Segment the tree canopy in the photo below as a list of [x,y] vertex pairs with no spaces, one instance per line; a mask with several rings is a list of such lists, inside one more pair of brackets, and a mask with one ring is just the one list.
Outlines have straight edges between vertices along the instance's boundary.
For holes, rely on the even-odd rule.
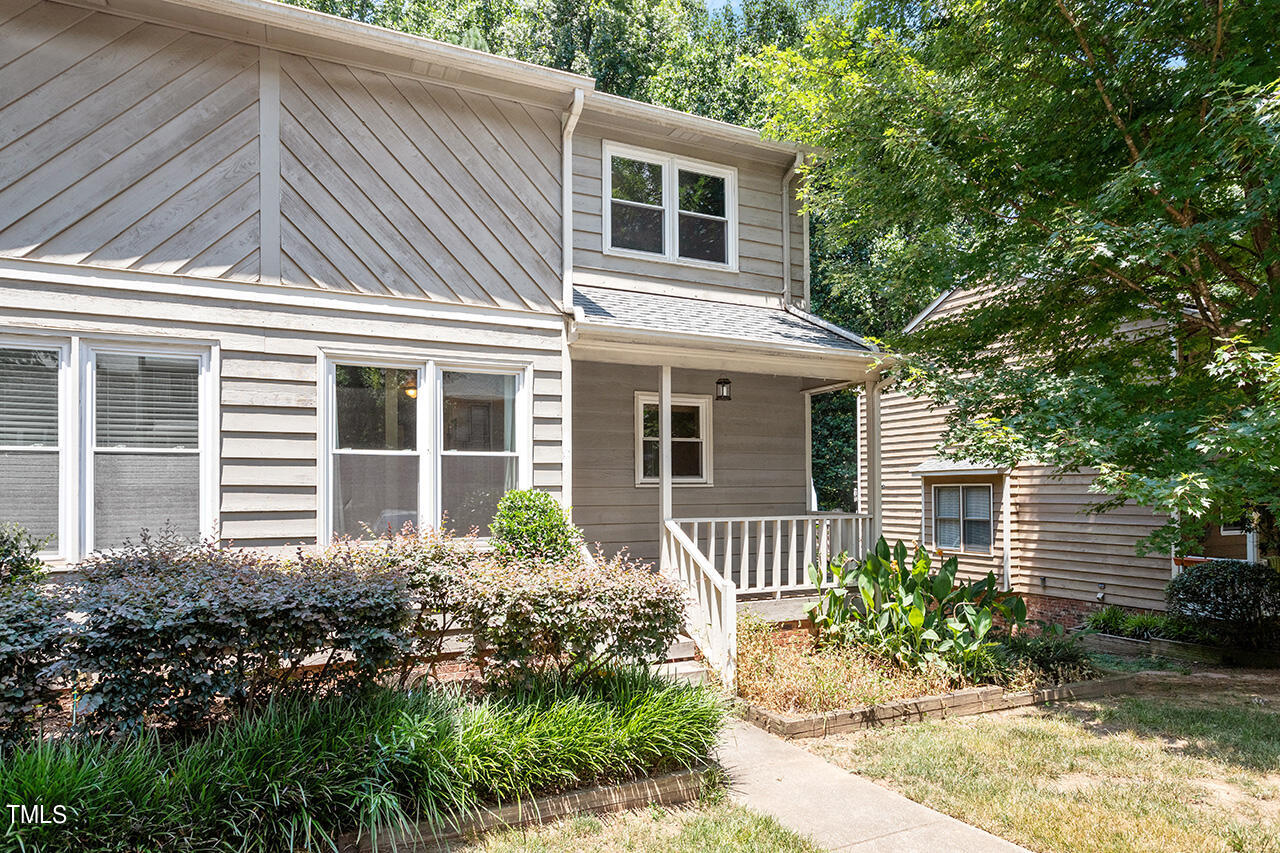
[[829,153],[810,173],[807,204],[846,245],[865,247],[832,289],[844,310],[903,311],[954,285],[988,289],[987,300],[898,344],[906,388],[952,407],[946,441],[950,455],[1003,464],[1035,459],[1068,470],[1097,470],[1098,510],[1130,498],[1171,513],[1171,520],[1147,546],[1183,544],[1210,520],[1257,523],[1269,553],[1276,553],[1275,515],[1280,506],[1280,267],[1280,4],[1275,0],[970,0],[966,3],[871,0],[848,14],[817,19],[799,48],[772,50],[760,64],[771,85],[772,132],[820,145]]

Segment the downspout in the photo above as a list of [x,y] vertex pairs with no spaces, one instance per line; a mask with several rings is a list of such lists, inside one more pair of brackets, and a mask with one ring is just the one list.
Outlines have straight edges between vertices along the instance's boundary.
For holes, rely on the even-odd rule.
[[566,511],[571,513],[573,504],[572,486],[573,482],[573,384],[571,356],[569,347],[576,335],[576,319],[574,313],[572,278],[573,268],[573,158],[572,146],[573,134],[584,104],[584,90],[575,87],[572,103],[563,120],[562,131],[562,212],[562,291],[561,306],[564,317],[564,333],[562,349],[561,386],[561,431],[562,463],[561,501]]
[[803,161],[804,154],[798,152],[793,163],[783,177],[781,183],[782,209],[782,260],[783,258],[781,296],[783,306],[789,305],[791,300],[792,269],[791,268],[790,185]]

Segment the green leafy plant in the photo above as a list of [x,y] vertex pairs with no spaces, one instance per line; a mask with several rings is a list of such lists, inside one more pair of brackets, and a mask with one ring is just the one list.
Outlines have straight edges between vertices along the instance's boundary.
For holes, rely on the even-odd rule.
[[1121,636],[1125,636],[1125,628],[1129,613],[1117,605],[1108,605],[1100,609],[1089,613],[1084,620],[1085,627],[1098,632]]
[[1233,560],[1211,560],[1184,568],[1166,587],[1166,600],[1169,613],[1201,632],[1220,637],[1224,644],[1243,648],[1280,647],[1280,573],[1267,564]]
[[862,643],[908,667],[922,670],[939,669],[967,678],[978,678],[993,665],[988,635],[999,617],[1014,629],[1026,620],[1025,602],[1015,595],[1001,595],[993,572],[978,581],[961,582],[957,579],[958,561],[952,556],[934,573],[928,552],[918,547],[912,555],[901,541],[892,549],[882,537],[873,551],[860,561],[851,561],[844,553],[831,562],[830,570],[835,583],[826,587],[813,564],[808,567],[811,582],[820,589],[820,600],[810,608],[810,618],[823,641]]
[[1018,632],[1000,639],[998,648],[1001,655],[1011,664],[1024,663],[1030,668],[1036,679],[1058,684],[1084,680],[1096,674],[1097,670],[1078,635],[1068,635],[1064,632],[1048,630],[1035,634],[1028,632]]
[[48,542],[49,538],[35,538],[22,526],[12,522],[0,524],[0,586],[34,582],[44,577],[47,568],[37,555]]
[[552,562],[579,563],[583,541],[581,531],[573,525],[564,509],[552,495],[538,490],[513,490],[505,494],[499,502],[491,528],[492,534],[491,543],[496,553],[507,558],[521,558]]
[[600,555],[592,563],[563,565],[495,560],[473,562],[464,581],[462,619],[474,635],[474,656],[498,680],[520,682],[552,672],[567,677],[625,663],[654,664],[661,662],[683,623],[685,602],[679,587],[646,565],[620,554],[609,560]]

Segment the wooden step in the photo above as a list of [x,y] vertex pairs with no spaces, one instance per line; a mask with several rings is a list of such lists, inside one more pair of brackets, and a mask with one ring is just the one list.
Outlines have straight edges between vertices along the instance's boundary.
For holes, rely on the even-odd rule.
[[680,681],[695,683],[708,683],[712,681],[711,671],[700,661],[686,660],[662,664],[654,667],[655,673]]
[[697,655],[697,648],[695,643],[690,639],[679,639],[669,647],[667,655],[667,662],[674,662],[694,659]]

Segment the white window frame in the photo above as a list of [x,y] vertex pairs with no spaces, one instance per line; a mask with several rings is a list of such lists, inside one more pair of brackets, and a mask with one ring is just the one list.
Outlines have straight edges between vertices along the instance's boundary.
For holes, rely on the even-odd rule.
[[[672,476],[673,486],[714,486],[712,415],[713,399],[711,395],[677,394],[672,393],[671,398],[672,405],[693,405],[699,408],[699,419],[700,443],[702,447],[703,477],[688,477]],[[660,483],[660,477],[645,477],[643,471],[643,457],[644,429],[643,414],[645,405],[660,405],[658,392],[636,391],[634,395],[634,466],[636,487],[657,487]],[[673,442],[689,440],[673,438]]]
[[[501,454],[519,458],[517,489],[530,489],[533,481],[532,394],[533,369],[531,363],[482,359],[439,359],[415,355],[371,354],[366,351],[322,350],[318,362],[317,511],[317,541],[322,547],[334,542],[332,500],[337,432],[336,417],[336,365],[354,365],[418,371],[417,451],[365,451],[372,453],[393,453],[399,455],[417,455],[419,459],[418,525],[435,527],[439,525],[442,499],[443,417],[442,409],[443,373],[447,371],[515,376],[515,451]],[[450,451],[447,455],[500,455],[465,451]]]
[[218,448],[220,345],[213,341],[174,341],[170,339],[18,332],[0,335],[0,346],[59,351],[59,455],[59,549],[40,555],[61,570],[93,553],[94,501],[93,459],[96,451],[94,369],[98,352],[187,357],[198,360],[198,390],[197,455],[199,459],[199,536],[211,538],[219,537],[218,495],[220,466]]
[[[995,533],[994,488],[990,483],[934,483],[931,488],[932,534],[934,546],[940,550],[956,553],[989,556],[994,554]],[[974,550],[969,547],[964,528],[966,520],[980,521],[984,519],[965,519],[965,489],[986,489],[988,494],[989,516],[986,520],[990,529],[990,545],[984,550]],[[960,501],[960,548],[946,548],[940,545],[937,532],[939,518],[937,508],[937,491],[941,488],[957,488],[961,490]]]
[[[602,144],[602,251],[606,255],[661,261],[680,265],[737,272],[739,262],[737,168],[604,140]],[[658,253],[612,246],[611,228],[612,188],[612,160],[614,156],[662,166],[664,252]],[[679,256],[679,213],[678,173],[682,169],[725,179],[726,259],[723,263]]]
[[57,548],[43,550],[36,555],[43,560],[68,560],[75,555],[73,536],[74,516],[68,496],[71,492],[75,454],[71,453],[69,413],[73,411],[71,401],[71,340],[42,340],[34,338],[2,336],[0,340],[0,348],[58,352],[57,387],[58,410],[57,415],[58,442],[55,447],[33,451],[33,447],[20,445],[0,445],[0,451],[39,452],[58,453],[58,489]]

